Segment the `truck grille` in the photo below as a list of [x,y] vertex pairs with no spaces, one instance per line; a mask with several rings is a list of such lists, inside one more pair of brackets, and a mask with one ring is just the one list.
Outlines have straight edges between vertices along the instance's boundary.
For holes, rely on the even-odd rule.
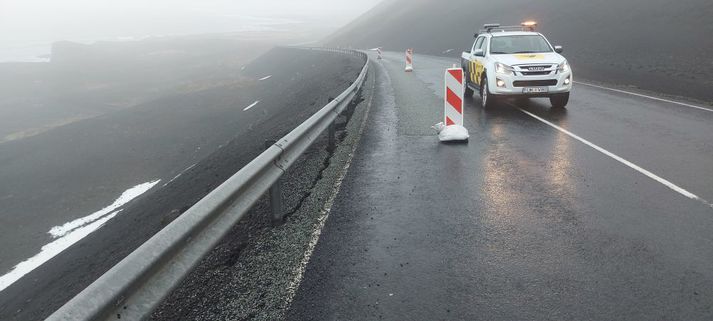
[[516,71],[520,73],[524,76],[537,76],[548,75],[555,71],[557,65],[551,65],[522,65],[516,66]]
[[525,76],[546,75],[547,75],[551,73],[551,71],[547,71],[531,72],[526,72],[524,71],[521,73]]
[[549,80],[538,80],[518,81],[514,81],[513,84],[514,87],[536,87],[549,86],[553,86],[557,85],[557,80],[553,79]]

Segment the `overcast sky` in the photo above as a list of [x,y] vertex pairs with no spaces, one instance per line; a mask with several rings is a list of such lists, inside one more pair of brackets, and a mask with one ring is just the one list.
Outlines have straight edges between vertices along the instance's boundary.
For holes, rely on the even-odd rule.
[[[164,0],[0,0],[0,45],[17,44],[63,40],[81,40],[114,39],[120,37],[134,37],[148,35],[167,35],[241,31],[253,25],[264,25],[273,22],[296,21],[334,28],[343,25],[375,5],[382,0]],[[276,21],[265,20],[273,17]]]

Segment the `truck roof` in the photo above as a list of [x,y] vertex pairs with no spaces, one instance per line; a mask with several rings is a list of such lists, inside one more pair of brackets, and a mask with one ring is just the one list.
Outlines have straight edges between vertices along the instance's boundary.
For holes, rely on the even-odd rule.
[[497,32],[487,33],[490,35],[494,37],[509,36],[513,36],[534,35],[542,35],[538,32],[524,31],[504,31],[502,32]]

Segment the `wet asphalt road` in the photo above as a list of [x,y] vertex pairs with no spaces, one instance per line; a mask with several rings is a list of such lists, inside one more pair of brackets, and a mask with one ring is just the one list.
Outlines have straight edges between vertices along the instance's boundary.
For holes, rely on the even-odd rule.
[[[123,211],[101,228],[0,292],[0,320],[42,320],[168,223],[262,152],[265,140],[279,139],[348,87],[357,76],[363,64],[359,59],[336,54],[278,48],[251,63],[242,72],[245,87],[222,86],[162,99],[129,109],[72,124],[32,137],[0,144],[0,242],[3,246],[0,256],[0,275],[7,273],[16,264],[38,253],[42,246],[52,241],[48,232],[52,227],[90,214],[112,203],[125,189],[160,178],[160,183],[139,198],[123,207]],[[258,99],[259,105],[243,110]],[[271,75],[270,79],[258,80]]]
[[[483,110],[477,97],[466,100],[465,125],[472,135],[468,144],[441,145],[428,127],[442,118],[443,70],[458,61],[416,55],[414,74],[403,73],[402,53],[388,53],[382,61],[374,64],[378,83],[371,115],[362,142],[342,186],[290,310],[288,320],[713,320],[713,206],[713,113],[577,84],[566,111],[550,110],[548,100],[533,99],[526,103]],[[693,200],[622,163],[623,159],[701,198]],[[607,151],[598,150],[540,121],[526,112],[548,121]]]

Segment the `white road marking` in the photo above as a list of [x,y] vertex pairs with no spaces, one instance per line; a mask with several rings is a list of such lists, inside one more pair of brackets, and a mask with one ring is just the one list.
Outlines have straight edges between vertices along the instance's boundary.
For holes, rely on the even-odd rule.
[[259,81],[261,81],[269,79],[273,76],[271,75],[267,75],[269,76],[266,76],[262,78],[259,79]]
[[169,181],[163,185],[163,187],[167,187],[166,186],[174,181],[183,175],[183,174],[191,169],[197,165],[198,164],[193,164],[179,173],[173,178]]
[[622,93],[631,95],[650,99],[659,101],[678,105],[682,106],[710,112],[713,112],[713,109],[703,107],[681,102],[651,96],[632,92],[611,88],[578,81],[575,81],[576,84],[579,84],[606,90]]
[[534,114],[514,105],[511,105],[524,113],[569,136],[600,152],[654,180],[660,183],[674,191],[688,198],[701,202],[706,205],[713,208],[713,204],[712,204],[696,195],[653,173],[615,154],[610,152],[603,148],[593,143],[588,141],[573,133],[542,118]]
[[55,240],[48,244],[44,245],[39,253],[18,264],[9,272],[0,277],[0,291],[4,290],[25,275],[43,264],[75,243],[79,241],[99,228],[122,211],[117,209],[150,189],[160,181],[158,180],[136,186],[126,191],[113,203],[109,206],[88,216],[52,228],[48,233],[52,235]]
[[257,105],[260,101],[261,100],[258,100],[256,101],[250,105],[244,108],[243,111],[246,111]]

